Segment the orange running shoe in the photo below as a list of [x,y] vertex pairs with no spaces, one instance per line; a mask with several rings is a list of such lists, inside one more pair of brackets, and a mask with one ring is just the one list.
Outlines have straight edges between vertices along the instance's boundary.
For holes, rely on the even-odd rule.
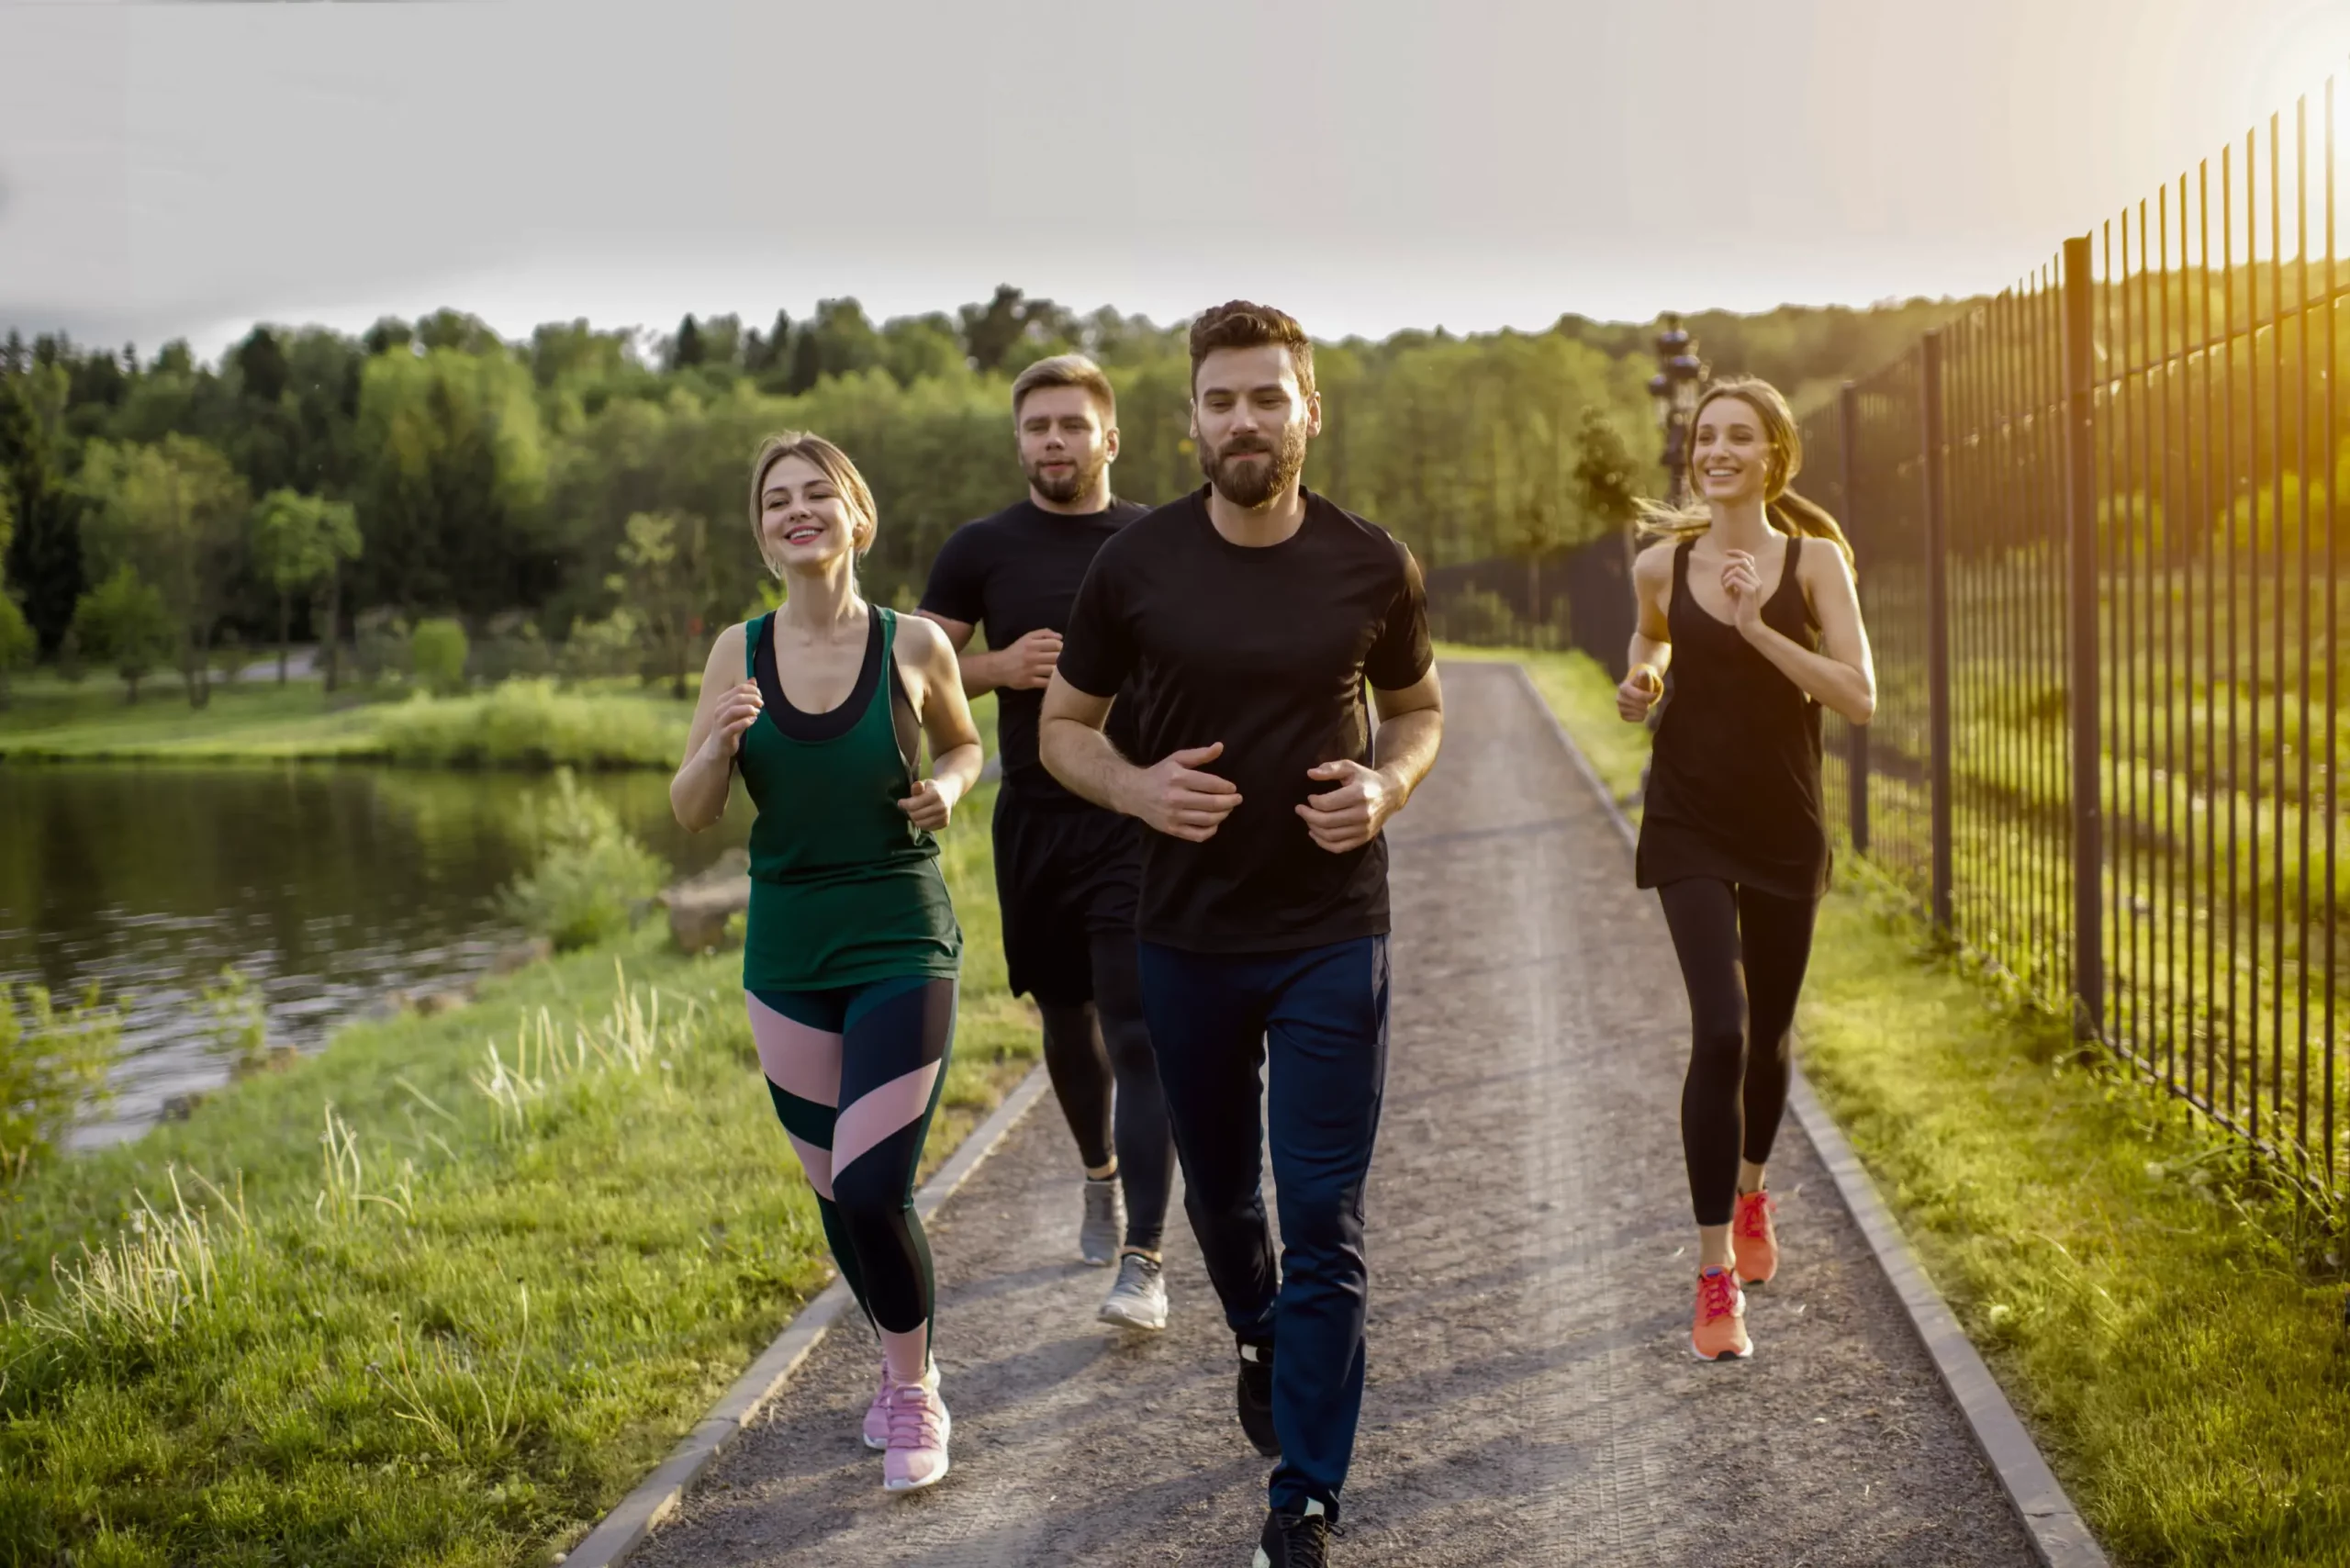
[[1751,1358],[1753,1349],[1744,1325],[1744,1298],[1732,1271],[1711,1267],[1702,1271],[1698,1281],[1691,1339],[1692,1352],[1701,1360],[1713,1361]]
[[1779,1249],[1774,1225],[1775,1203],[1766,1191],[1738,1194],[1731,1230],[1735,1253],[1735,1271],[1740,1283],[1749,1286],[1766,1284],[1775,1276],[1779,1264]]

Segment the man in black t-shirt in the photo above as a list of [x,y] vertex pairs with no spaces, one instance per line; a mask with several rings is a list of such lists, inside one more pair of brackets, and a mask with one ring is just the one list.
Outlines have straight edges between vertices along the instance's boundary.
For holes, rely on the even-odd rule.
[[[1139,927],[1143,995],[1186,1182],[1186,1208],[1240,1350],[1239,1422],[1262,1452],[1278,1455],[1258,1564],[1320,1563],[1349,1462],[1364,1378],[1363,1194],[1386,1070],[1388,908],[1383,827],[1434,764],[1442,714],[1417,565],[1393,537],[1299,486],[1306,442],[1321,427],[1309,339],[1281,312],[1237,302],[1206,312],[1192,326],[1192,431],[1209,486],[1129,524],[1102,547],[1079,595],[1042,710],[1042,760],[1069,790],[1147,825]],[[1102,733],[1115,694],[1138,675],[1147,685],[1134,763]],[[1277,1271],[1261,1190],[1260,1138],[1271,1151],[1283,1244]],[[1270,1063],[1268,1114],[1259,1126],[1259,1072]],[[1367,682],[1379,717],[1376,751],[1362,696]]]
[[[992,824],[1003,941],[1012,991],[1034,995],[1043,1017],[1047,1070],[1087,1170],[1079,1250],[1086,1262],[1120,1269],[1100,1316],[1135,1328],[1162,1328],[1167,1309],[1159,1251],[1175,1163],[1166,1109],[1140,999],[1134,923],[1142,855],[1139,825],[1067,792],[1037,759],[1038,712],[1078,589],[1101,546],[1147,509],[1112,498],[1108,469],[1118,450],[1113,392],[1099,367],[1080,355],[1059,355],[1027,366],[1012,388],[1018,453],[1030,487],[1027,499],[956,531],[936,557],[919,610],[946,630],[959,651],[968,695],[996,691],[1002,781]],[[1139,704],[1130,693],[1112,708],[1109,731],[1115,745],[1133,745]],[[990,649],[968,648],[981,625]]]

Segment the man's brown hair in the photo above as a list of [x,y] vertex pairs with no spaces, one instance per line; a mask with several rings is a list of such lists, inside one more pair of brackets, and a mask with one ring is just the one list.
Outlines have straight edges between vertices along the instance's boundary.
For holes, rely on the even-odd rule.
[[1297,320],[1277,308],[1237,299],[1213,308],[1195,318],[1188,332],[1191,370],[1194,391],[1199,368],[1210,352],[1276,344],[1288,349],[1303,396],[1311,397],[1315,390],[1312,342]]
[[1115,423],[1115,395],[1110,380],[1096,363],[1083,354],[1067,353],[1041,359],[1022,369],[1012,386],[1012,398],[1016,420],[1025,398],[1032,391],[1050,387],[1076,386],[1088,391],[1101,413],[1105,426]]

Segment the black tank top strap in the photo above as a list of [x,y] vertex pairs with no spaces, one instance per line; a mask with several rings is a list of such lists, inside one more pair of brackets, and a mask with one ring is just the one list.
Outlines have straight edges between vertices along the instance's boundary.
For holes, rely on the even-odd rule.
[[[763,618],[754,653],[755,678],[763,698],[765,716],[785,735],[803,743],[819,744],[839,738],[853,729],[872,701],[881,679],[885,659],[885,630],[878,609],[868,610],[868,636],[856,680],[848,697],[839,706],[821,713],[809,714],[791,704],[780,683],[774,641],[774,614]],[[901,691],[895,678],[894,660],[890,660],[893,697]]]
[[1801,535],[1789,535],[1779,584],[1774,594],[1774,599],[1794,596],[1795,624],[1809,628],[1817,622],[1810,601],[1802,586],[1799,572],[1799,565],[1805,540]]

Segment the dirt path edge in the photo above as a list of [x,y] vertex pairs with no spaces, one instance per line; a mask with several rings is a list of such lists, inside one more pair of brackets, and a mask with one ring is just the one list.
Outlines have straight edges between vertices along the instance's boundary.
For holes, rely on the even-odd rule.
[[[1971,1431],[2030,1538],[2042,1568],[2109,1568],[2109,1560],[1930,1277],[1844,1134],[1798,1070],[1791,1085],[1790,1103],[1944,1383],[1960,1406]],[[1637,831],[1522,665],[1513,665],[1517,678],[1605,809],[1628,850],[1637,844]]]
[[[655,1526],[676,1507],[692,1484],[783,1389],[793,1374],[852,1304],[845,1283],[837,1278],[804,1306],[659,1467],[630,1492],[574,1549],[555,1559],[565,1568],[618,1568],[645,1541]],[[915,1211],[926,1223],[1002,1142],[1050,1087],[1041,1062],[975,1127],[916,1194]]]

